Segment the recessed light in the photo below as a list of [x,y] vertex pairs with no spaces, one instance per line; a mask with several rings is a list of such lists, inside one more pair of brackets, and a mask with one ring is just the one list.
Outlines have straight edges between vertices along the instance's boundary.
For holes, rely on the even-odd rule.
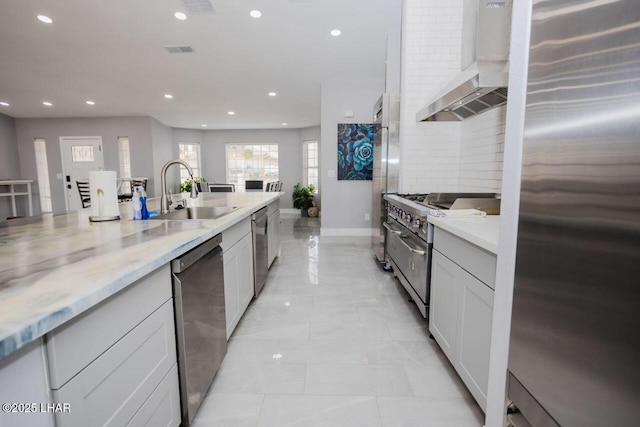
[[287,126],[287,124],[288,123],[284,122],[280,124],[283,126]]
[[205,124],[201,124],[201,127],[206,127],[209,125]]
[[185,13],[181,12],[176,12],[174,15],[176,19],[181,20],[185,20],[187,19],[187,15]]
[[3,106],[10,106],[10,104],[6,102],[0,102],[0,105]]
[[235,112],[233,111],[228,111],[228,115],[235,115]]
[[270,92],[267,94],[271,97],[274,97],[278,94],[275,92]]
[[44,100],[43,105],[51,107],[49,106],[52,106],[52,103],[47,101],[45,101]]
[[87,104],[92,106],[95,105],[95,102],[90,100],[87,100],[86,103]]
[[337,29],[332,29],[334,30],[331,30],[330,34],[335,37],[340,36],[341,34],[341,30]]
[[263,15],[262,14],[259,10],[251,10],[250,12],[250,16],[254,18],[259,18]]
[[50,17],[43,15],[39,15],[38,14],[37,19],[44,23],[49,24],[53,23],[53,21]]
[[169,94],[165,94],[164,97],[167,99],[173,99],[173,95]]

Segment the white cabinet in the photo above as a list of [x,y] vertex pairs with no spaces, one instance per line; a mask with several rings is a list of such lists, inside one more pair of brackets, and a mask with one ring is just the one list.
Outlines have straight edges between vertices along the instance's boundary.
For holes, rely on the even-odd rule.
[[[432,265],[432,269],[429,329],[480,406],[485,410],[488,381],[489,359],[495,275],[496,256],[451,234],[436,228]],[[491,283],[481,281],[479,277]],[[484,260],[479,264],[478,259]]]
[[492,316],[494,291],[485,284],[463,270],[460,275],[461,293],[458,322],[458,339],[456,345],[456,359],[454,364],[460,376],[483,409],[485,410],[488,382]]
[[40,412],[40,404],[47,404],[52,402],[48,382],[46,364],[46,353],[42,338],[38,339],[0,360],[0,402],[21,404],[30,403],[36,403],[35,411],[28,413],[20,412],[18,407],[11,408],[8,412],[0,411],[0,427],[23,427],[27,425],[31,427],[54,427],[54,416],[52,412]]
[[434,250],[432,260],[431,297],[430,295],[429,327],[430,331],[444,352],[450,360],[454,360],[457,337],[458,305],[460,297],[459,282],[458,276],[460,268],[454,263],[436,250]]
[[225,302],[226,330],[228,339],[237,325],[254,295],[253,254],[253,248],[251,230],[251,219],[247,219],[222,232],[222,241],[221,246],[223,250]]
[[[280,249],[280,212],[278,203],[280,201],[276,201],[268,206],[269,210],[267,224],[268,248],[268,266],[270,267],[275,259],[279,255]],[[271,208],[275,203],[275,207]]]
[[[53,400],[58,403],[70,403],[71,412],[56,414],[56,426],[108,426],[149,425],[178,426],[180,422],[180,410],[176,358],[175,333],[170,271],[167,264],[94,308],[47,334],[47,348]],[[163,402],[163,411],[154,411]]]

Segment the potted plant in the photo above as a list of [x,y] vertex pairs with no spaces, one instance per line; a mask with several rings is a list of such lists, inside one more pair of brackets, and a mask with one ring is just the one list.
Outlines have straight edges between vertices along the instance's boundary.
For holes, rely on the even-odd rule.
[[301,209],[301,216],[308,216],[307,210],[314,205],[315,200],[314,199],[315,188],[311,183],[309,186],[305,187],[298,183],[294,187],[292,195],[293,205],[295,209]]
[[185,180],[185,182],[180,184],[180,192],[191,192],[191,190],[193,183],[196,183],[198,191],[202,191],[202,188],[201,183],[205,183],[207,179],[201,178],[194,178],[193,180],[189,179]]

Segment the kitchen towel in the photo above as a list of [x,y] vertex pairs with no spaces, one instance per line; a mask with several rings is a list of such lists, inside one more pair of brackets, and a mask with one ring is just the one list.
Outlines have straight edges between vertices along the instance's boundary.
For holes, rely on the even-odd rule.
[[429,215],[437,217],[447,217],[451,218],[456,217],[486,217],[487,213],[476,209],[461,209],[443,210],[429,209]]
[[91,221],[103,221],[119,219],[120,217],[117,194],[116,171],[89,171],[89,178],[90,194],[92,214],[90,218]]

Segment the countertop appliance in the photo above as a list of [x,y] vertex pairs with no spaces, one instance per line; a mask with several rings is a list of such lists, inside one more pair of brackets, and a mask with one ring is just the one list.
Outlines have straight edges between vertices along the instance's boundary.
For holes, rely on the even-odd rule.
[[458,209],[485,206],[487,213],[498,214],[500,202],[494,193],[432,193],[424,194],[388,195],[384,197],[388,204],[387,217],[383,224],[387,232],[388,239],[387,246],[388,258],[395,275],[414,301],[422,315],[427,318],[429,305],[431,264],[434,228],[432,224],[428,224],[428,216],[438,210]]
[[508,92],[509,47],[512,6],[512,0],[501,1],[487,0],[465,0],[463,11],[463,41],[462,64],[464,68],[441,92],[416,114],[416,121],[460,121],[506,103]]
[[223,238],[218,235],[171,262],[173,283],[180,391],[182,414],[182,425],[190,425],[213,380],[226,353],[227,348],[222,250],[219,246]]
[[638,425],[640,402],[640,210],[640,35],[638,1],[631,0],[584,3],[559,0],[533,3],[526,105],[518,234],[508,370],[508,397],[513,403],[508,417],[514,426],[545,426],[582,427]]
[[374,137],[374,148],[372,194],[372,228],[374,232],[372,239],[372,248],[379,263],[386,269],[390,268],[386,251],[386,234],[383,225],[386,213],[384,195],[397,193],[398,189],[399,167],[399,139],[400,99],[399,95],[389,94],[383,94],[374,106],[373,113],[375,130]]
[[265,207],[252,214],[252,224],[253,252],[254,272],[254,291],[256,298],[265,284],[269,266],[268,261],[268,236],[267,232],[268,218],[268,209]]

